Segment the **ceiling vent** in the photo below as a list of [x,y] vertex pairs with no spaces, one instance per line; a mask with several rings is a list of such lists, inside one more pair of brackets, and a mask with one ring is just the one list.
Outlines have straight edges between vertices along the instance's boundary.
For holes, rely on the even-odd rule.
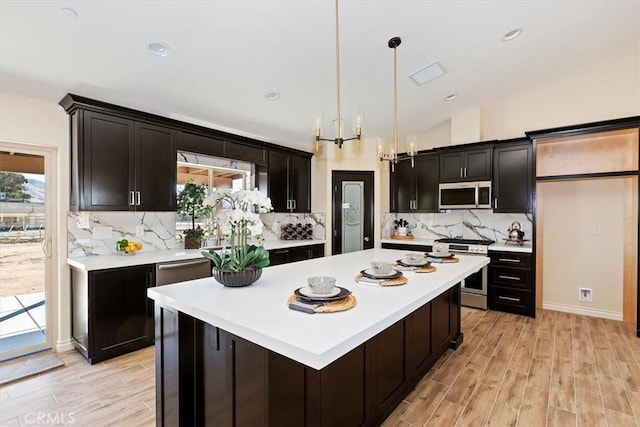
[[436,61],[417,71],[410,75],[409,76],[410,79],[419,86],[423,85],[445,74],[446,72],[443,68],[438,61]]

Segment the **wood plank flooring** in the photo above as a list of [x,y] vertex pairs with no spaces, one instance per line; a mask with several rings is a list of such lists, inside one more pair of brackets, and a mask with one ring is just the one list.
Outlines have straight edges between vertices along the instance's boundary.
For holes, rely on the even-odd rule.
[[546,310],[538,310],[536,319],[498,312],[476,310],[464,307],[462,312],[464,343],[456,352],[448,351],[384,423],[385,427],[430,426],[605,426],[640,426],[640,338],[636,338],[634,325],[613,321]]
[[[640,339],[636,338],[633,325],[612,321],[545,310],[539,311],[536,319],[503,313],[463,308],[464,343],[458,350],[446,353],[384,423],[386,427],[431,426],[640,426]],[[82,426],[155,426],[154,348],[149,348],[91,366],[75,351],[59,354],[67,366],[40,375],[0,387],[0,426],[72,424]]]

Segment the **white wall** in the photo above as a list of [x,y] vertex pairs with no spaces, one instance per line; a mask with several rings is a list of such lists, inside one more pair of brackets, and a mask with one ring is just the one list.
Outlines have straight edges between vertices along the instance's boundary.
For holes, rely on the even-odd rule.
[[60,350],[70,349],[70,292],[68,267],[66,263],[67,245],[67,215],[69,203],[69,146],[68,119],[66,113],[57,103],[40,100],[9,92],[0,92],[0,141],[22,145],[26,148],[31,147],[51,147],[57,150],[57,157],[54,161],[58,179],[51,198],[46,201],[52,204],[56,223],[56,233],[53,237],[52,252],[53,263],[51,292],[47,296],[47,310],[53,310],[55,320],[53,325],[47,325],[48,333],[53,334],[56,347]]
[[[543,294],[545,307],[579,312],[585,310],[622,321],[623,260],[623,249],[624,187],[624,179],[614,178],[539,183],[538,187],[544,200],[542,214],[544,218],[542,230],[544,237],[543,251],[544,255],[543,280]],[[593,303],[578,301],[578,291],[580,287],[592,289]]]

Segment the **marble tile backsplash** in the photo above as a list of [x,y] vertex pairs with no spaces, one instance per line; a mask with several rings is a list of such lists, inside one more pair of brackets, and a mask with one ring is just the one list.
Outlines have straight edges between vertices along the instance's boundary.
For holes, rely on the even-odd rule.
[[394,220],[401,218],[409,222],[409,227],[415,238],[435,239],[447,237],[460,237],[468,239],[490,239],[501,243],[507,236],[510,225],[515,221],[520,222],[525,233],[525,239],[531,239],[532,233],[532,215],[527,213],[517,214],[502,214],[494,213],[490,210],[454,210],[446,213],[417,214],[403,214],[388,213],[382,215],[382,227],[381,234],[382,238],[390,238],[394,228]]
[[[93,255],[107,255],[116,254],[116,242],[122,238],[143,243],[142,251],[149,251],[182,248],[183,244],[182,236],[176,234],[176,214],[172,212],[69,212],[68,217],[68,257],[79,257]],[[289,223],[294,223],[313,224],[313,238],[317,240],[325,240],[325,217],[324,213],[298,214],[269,213],[261,215],[264,225],[263,235],[266,240],[276,240],[280,239],[282,225]],[[137,231],[143,231],[143,236],[137,236]]]

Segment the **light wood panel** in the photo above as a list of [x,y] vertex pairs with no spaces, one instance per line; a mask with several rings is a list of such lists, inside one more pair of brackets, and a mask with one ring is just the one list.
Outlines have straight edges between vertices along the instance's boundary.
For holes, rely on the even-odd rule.
[[544,186],[537,182],[536,187],[536,214],[535,223],[536,231],[535,235],[536,245],[536,254],[535,261],[536,265],[535,276],[536,298],[536,308],[542,308],[544,299],[543,293],[544,285],[543,279],[544,257],[544,231],[544,207]]
[[638,170],[638,129],[626,129],[622,130],[559,138],[552,138],[536,141],[536,176],[541,177]]
[[623,321],[635,324],[637,320],[637,299],[638,285],[637,280],[638,269],[638,219],[639,215],[638,206],[638,177],[629,177],[624,180],[624,231],[623,290]]

